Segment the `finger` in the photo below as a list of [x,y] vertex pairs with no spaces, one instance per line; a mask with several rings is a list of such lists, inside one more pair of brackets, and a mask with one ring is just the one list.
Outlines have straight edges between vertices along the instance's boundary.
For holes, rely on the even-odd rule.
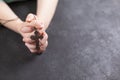
[[32,35],[34,35],[34,31],[30,32],[32,33],[25,33],[23,34],[23,38],[31,38]]
[[23,41],[29,43],[34,43],[35,41],[36,40],[32,40],[31,37],[32,36],[34,35],[34,32],[30,33],[26,33],[22,35],[23,37]]
[[48,41],[46,41],[46,43],[44,45],[40,46],[40,49],[42,52],[45,51],[48,45]]
[[29,31],[23,31],[26,32],[30,32],[34,30],[34,28],[36,28],[40,30],[44,27],[43,24],[44,23],[42,23],[37,20],[33,20],[32,22],[28,23],[27,22],[24,24],[23,29],[24,30],[24,27],[29,27],[30,29]]
[[28,27],[27,25],[20,30],[24,33],[29,33],[33,31],[33,27]]
[[30,22],[28,23],[34,22],[32,23],[33,25],[34,26],[38,29],[42,29],[40,28],[44,27],[44,23],[43,22],[39,22],[41,21],[37,18],[37,16],[31,13],[29,14],[28,15],[26,19],[26,22]]
[[41,45],[45,44],[48,39],[48,36],[46,32],[43,32],[43,39],[41,41],[39,38],[39,40],[41,43]]
[[41,46],[41,49],[46,49],[47,45],[48,47],[48,42],[47,40],[45,44]]
[[35,41],[30,39],[31,38],[23,38],[23,41],[27,43],[31,43],[29,44],[35,43]]
[[39,51],[31,49],[30,48],[30,52],[33,53],[37,53]]
[[34,53],[41,53],[45,51],[47,46],[48,46],[48,41],[45,42],[47,43],[43,46],[41,46],[39,50],[34,49],[30,49],[31,52]]
[[26,18],[26,22],[31,22],[31,21],[36,19],[36,16],[33,14],[31,13],[30,12]]
[[38,29],[42,29],[44,26],[44,24],[38,20],[34,20],[29,24],[32,26],[37,28]]
[[36,50],[36,45],[34,44],[25,43],[25,44],[28,48],[32,50]]

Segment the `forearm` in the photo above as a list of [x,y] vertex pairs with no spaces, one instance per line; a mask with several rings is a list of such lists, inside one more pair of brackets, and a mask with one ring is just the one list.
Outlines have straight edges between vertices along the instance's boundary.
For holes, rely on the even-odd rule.
[[47,29],[52,19],[55,12],[56,7],[58,2],[58,0],[36,0],[38,1],[37,4],[37,15],[40,21],[44,22],[45,27],[45,31]]
[[[8,6],[5,2],[0,2],[0,19],[7,20],[13,19],[17,18],[17,16]],[[3,24],[3,25],[8,28],[18,33],[19,33],[19,28],[20,26],[19,25],[23,22],[19,19],[16,19],[18,20],[7,22],[9,23]],[[0,22],[1,24],[5,22],[1,20]]]

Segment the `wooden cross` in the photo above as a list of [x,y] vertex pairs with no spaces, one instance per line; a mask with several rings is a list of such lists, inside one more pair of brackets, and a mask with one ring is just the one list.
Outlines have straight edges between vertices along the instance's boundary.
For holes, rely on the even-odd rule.
[[40,46],[39,39],[43,39],[43,34],[41,34],[36,30],[38,29],[34,28],[35,32],[34,30],[34,35],[30,35],[32,36],[30,37],[33,41],[34,39],[36,44],[36,49],[39,50],[40,48]]

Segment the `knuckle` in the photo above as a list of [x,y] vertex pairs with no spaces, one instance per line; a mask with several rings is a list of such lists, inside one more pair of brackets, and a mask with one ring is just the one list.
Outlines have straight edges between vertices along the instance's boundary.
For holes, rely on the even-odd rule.
[[25,41],[23,42],[28,42],[30,41],[26,38],[22,39]]
[[25,39],[23,37],[22,41],[25,42]]
[[30,49],[30,52],[35,53],[36,53],[36,50],[34,50]]
[[48,41],[46,41],[46,48],[48,45]]
[[46,33],[46,39],[48,39],[48,35]]
[[46,47],[41,46],[40,49],[41,51],[45,51],[46,49]]

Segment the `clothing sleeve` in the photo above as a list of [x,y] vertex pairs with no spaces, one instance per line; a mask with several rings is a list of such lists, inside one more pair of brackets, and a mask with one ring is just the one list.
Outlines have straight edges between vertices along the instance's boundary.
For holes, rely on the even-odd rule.
[[4,0],[0,0],[0,2],[2,1]]
[[15,2],[24,1],[28,1],[26,0],[0,0],[1,1],[5,1],[7,3]]
[[15,1],[13,0],[3,0],[7,3],[9,3]]

